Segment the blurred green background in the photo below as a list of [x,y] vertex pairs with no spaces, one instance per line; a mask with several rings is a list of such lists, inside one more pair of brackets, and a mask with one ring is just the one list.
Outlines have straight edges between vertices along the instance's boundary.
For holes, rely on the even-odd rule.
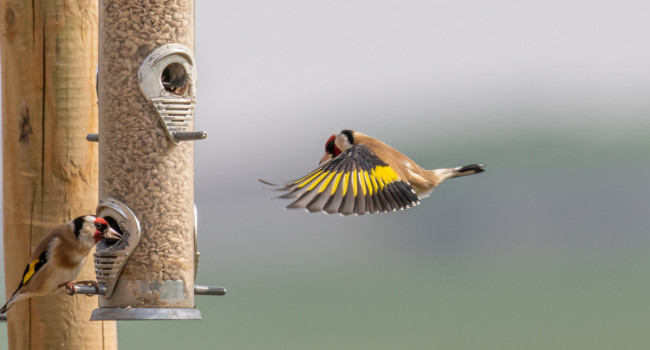
[[[209,131],[209,138],[196,144],[196,203],[198,208],[201,261],[197,283],[227,286],[226,297],[196,297],[203,321],[119,322],[118,331],[120,348],[174,349],[191,346],[226,349],[642,349],[650,346],[650,264],[649,251],[650,165],[650,81],[649,2],[636,1],[609,2],[559,1],[352,1],[340,2],[284,0],[270,2],[243,0],[196,3],[196,54],[199,72],[197,129]],[[417,207],[402,212],[356,217],[329,216],[282,209],[288,202],[277,199],[256,180],[283,181],[299,177],[315,167],[329,135],[349,127],[385,141],[427,168],[451,167],[481,162],[487,164],[486,173],[445,182]]]

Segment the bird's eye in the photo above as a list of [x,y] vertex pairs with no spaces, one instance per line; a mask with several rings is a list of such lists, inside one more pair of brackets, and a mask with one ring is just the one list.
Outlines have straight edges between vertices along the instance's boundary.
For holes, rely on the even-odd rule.
[[106,228],[106,225],[105,225],[101,223],[96,223],[95,226],[97,230],[102,230]]

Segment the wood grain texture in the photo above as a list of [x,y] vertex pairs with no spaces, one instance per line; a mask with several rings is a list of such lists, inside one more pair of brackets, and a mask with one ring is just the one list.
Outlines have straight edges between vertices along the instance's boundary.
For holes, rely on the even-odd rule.
[[[78,1],[46,0],[37,1],[3,0],[1,9],[2,21],[2,98],[4,237],[6,295],[12,295],[31,252],[42,238],[55,226],[76,216],[95,212],[97,201],[97,145],[84,140],[86,133],[97,131],[97,109],[95,87],[95,74],[97,63],[97,0]],[[8,327],[9,345],[10,349],[117,349],[116,322],[89,322],[91,311],[97,307],[97,297],[57,295],[35,298],[15,305],[8,313]],[[82,280],[95,279],[91,257],[77,279]]]

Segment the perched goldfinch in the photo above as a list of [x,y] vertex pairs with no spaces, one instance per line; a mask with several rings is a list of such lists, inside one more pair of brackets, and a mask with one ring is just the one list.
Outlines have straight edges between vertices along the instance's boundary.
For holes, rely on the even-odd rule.
[[20,283],[17,289],[0,310],[0,313],[4,313],[15,303],[36,296],[45,295],[63,290],[66,284],[70,283],[77,275],[83,266],[92,247],[103,238],[114,239],[121,239],[121,235],[110,227],[105,219],[91,215],[78,217],[67,223],[57,227],[41,241],[34,251],[29,263],[26,267]]
[[303,208],[310,212],[338,213],[342,215],[384,212],[405,209],[419,204],[421,199],[427,197],[436,186],[447,179],[484,172],[484,164],[474,164],[461,167],[430,170],[423,169],[408,157],[384,143],[376,139],[352,130],[343,130],[336,135],[332,135],[325,144],[325,153],[318,168],[307,175],[282,187],[279,191],[287,191],[281,198],[296,198],[287,208]]

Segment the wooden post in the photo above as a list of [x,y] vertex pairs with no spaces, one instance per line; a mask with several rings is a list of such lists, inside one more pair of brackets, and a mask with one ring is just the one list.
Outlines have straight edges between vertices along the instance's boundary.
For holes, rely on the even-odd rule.
[[[21,0],[1,0],[2,39],[1,43],[2,63],[3,209],[4,219],[5,295],[10,296],[17,286],[30,254],[41,239],[54,227],[79,215],[94,213],[98,199],[97,145],[84,140],[86,133],[97,131],[97,111],[95,87],[95,74],[97,62],[97,1],[72,2],[60,0],[25,1]],[[116,322],[89,322],[91,312],[97,305],[97,297],[73,296],[62,294],[35,298],[14,305],[7,315],[9,349],[117,349]],[[91,256],[78,278],[82,280],[95,279]]]

